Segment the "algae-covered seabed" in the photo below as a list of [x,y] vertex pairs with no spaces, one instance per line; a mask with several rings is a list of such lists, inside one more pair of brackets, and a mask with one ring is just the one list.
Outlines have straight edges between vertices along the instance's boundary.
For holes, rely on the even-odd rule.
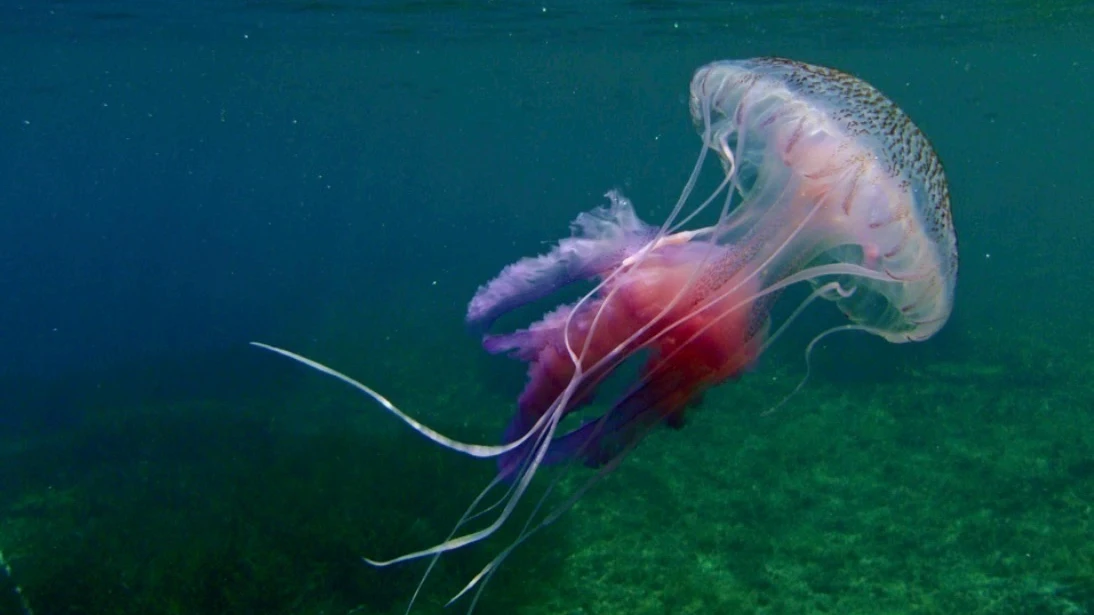
[[[1094,367],[1089,348],[1066,352],[1032,335],[961,340],[977,350],[974,359],[915,349],[922,356],[876,378],[844,379],[815,374],[804,391],[773,415],[761,414],[791,388],[801,367],[775,361],[711,394],[682,431],[656,433],[570,512],[515,553],[491,583],[476,612],[533,614],[682,613],[1094,613]],[[0,613],[20,613],[16,583],[36,613],[140,614],[159,613],[400,613],[423,568],[421,564],[373,571],[358,556],[389,556],[439,540],[490,475],[490,466],[432,448],[334,382],[273,361],[262,365],[294,394],[152,403],[101,404],[79,427],[4,441],[1,547],[12,567],[11,579],[0,578]],[[440,427],[470,438],[491,440],[511,405],[512,388],[482,379],[483,366],[461,362],[442,378],[409,355],[388,358],[394,371],[386,382],[404,404]],[[417,610],[432,613],[504,545],[496,540],[442,560]],[[592,474],[579,468],[562,483],[571,488]]]

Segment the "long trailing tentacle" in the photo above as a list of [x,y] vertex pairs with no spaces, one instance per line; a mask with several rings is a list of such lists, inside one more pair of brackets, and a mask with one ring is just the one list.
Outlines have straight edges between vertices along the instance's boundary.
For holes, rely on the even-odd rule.
[[814,337],[807,346],[804,354],[806,366],[806,373],[791,392],[785,396],[782,400],[762,413],[763,417],[769,415],[777,411],[799,392],[806,384],[811,374],[812,369],[811,360],[812,351],[817,343],[828,336],[837,332],[850,331],[874,331],[871,327],[860,324],[847,324],[828,329]]
[[[527,519],[518,536],[448,601],[447,606],[452,604],[477,587],[474,598],[467,613],[472,612],[486,584],[504,561],[514,550],[538,532],[553,523],[576,504],[591,488],[613,471],[633,449],[642,438],[638,438],[631,442],[621,451],[601,467],[568,497],[560,504],[549,511],[545,517],[533,525],[536,516],[545,504],[550,494],[558,485],[565,474],[561,473],[553,480],[539,500]],[[566,467],[567,473],[574,465],[572,460]],[[655,426],[651,425],[645,428],[647,432]]]
[[[502,476],[496,476],[480,493],[469,506],[447,536],[446,541],[454,537],[462,526],[480,516],[489,512],[507,500],[512,491],[517,483],[511,483],[503,497],[478,513],[474,512],[478,505],[495,486],[502,482]],[[405,613],[409,615],[428,578],[438,562],[442,553],[437,553],[432,556],[426,570],[422,575],[408,604]],[[362,558],[366,563],[370,563],[366,558]]]
[[251,342],[255,346],[284,356],[344,382],[366,394],[421,434],[445,447],[479,457],[491,457],[512,450],[532,438],[536,439],[533,454],[503,499],[505,505],[497,518],[485,528],[459,536],[453,536],[468,520],[469,515],[500,479],[496,478],[474,501],[446,540],[429,548],[413,552],[388,560],[378,560],[366,557],[361,558],[367,563],[376,567],[384,567],[410,560],[439,555],[485,539],[498,530],[508,519],[528,487],[549,447],[561,416],[561,408],[566,407],[579,381],[575,380],[530,431],[515,442],[502,446],[489,446],[468,444],[451,439],[428,427],[401,411],[383,396],[369,387],[342,373],[318,362],[287,350],[257,342]]
[[484,445],[462,442],[446,436],[415,419],[398,408],[383,395],[364,384],[328,366],[288,350],[252,340],[251,345],[284,356],[337,379],[360,391],[371,398],[414,430],[428,439],[448,449],[464,453],[474,457],[483,458],[496,457],[518,448],[543,427],[547,418],[542,418],[523,437],[504,445]]
[[537,443],[531,461],[516,481],[516,486],[498,517],[485,528],[455,537],[428,548],[409,553],[387,560],[376,560],[365,558],[366,563],[378,567],[384,567],[399,563],[455,550],[488,538],[494,533],[508,520],[523,494],[527,489],[549,447],[549,443],[554,434],[559,418],[556,414],[549,415],[553,418],[547,422],[547,427],[540,436],[542,443]]

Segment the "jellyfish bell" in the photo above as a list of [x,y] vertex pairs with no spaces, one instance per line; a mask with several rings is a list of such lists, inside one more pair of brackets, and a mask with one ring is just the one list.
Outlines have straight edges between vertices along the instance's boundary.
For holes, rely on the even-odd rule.
[[[431,556],[426,577],[441,554],[488,538],[508,520],[541,466],[578,461],[599,471],[554,509],[542,510],[554,482],[514,540],[452,600],[483,586],[510,552],[535,531],[553,521],[658,425],[679,427],[687,410],[707,389],[740,376],[809,304],[820,298],[834,302],[850,321],[834,330],[861,329],[895,343],[928,339],[941,328],[951,313],[957,269],[957,248],[943,168],[924,135],[896,105],[867,83],[839,71],[779,58],[716,62],[698,69],[691,83],[690,110],[704,143],[688,180],[670,215],[658,227],[641,222],[628,199],[612,191],[608,205],[577,216],[572,234],[547,253],[515,262],[478,290],[468,307],[467,322],[483,335],[487,352],[508,354],[528,364],[528,380],[501,445],[457,442],[416,421],[374,390],[330,368],[285,350],[261,345],[353,385],[432,441],[465,454],[498,459],[498,473],[442,543],[386,561],[366,560],[379,566]],[[498,318],[522,305],[545,299],[564,286],[586,280],[594,286],[577,301],[557,308],[526,328],[508,333],[489,333]],[[632,357],[643,357],[638,377],[602,414],[562,433],[563,418],[590,404],[602,381]],[[721,161],[725,176],[714,193],[688,210],[688,204],[710,151]],[[785,288],[803,282],[814,289],[781,323],[771,323],[770,309]],[[710,207],[719,207],[714,225],[689,229],[688,225]],[[494,505],[482,506],[495,487],[504,491]],[[464,527],[491,514],[492,520],[473,531]]]
[[[844,265],[847,272],[834,280],[851,293],[834,297],[838,305],[853,323],[892,342],[925,340],[942,328],[952,309],[958,261],[948,188],[942,166],[927,138],[900,108],[869,84],[837,70],[779,58],[759,58],[750,60],[715,62],[697,70],[691,84],[690,110],[697,124],[711,126],[706,144],[725,159],[735,156],[737,166],[755,168],[758,179],[742,190],[742,205],[731,215],[749,219],[750,229],[766,226],[774,239],[794,228],[793,244],[774,257],[786,270],[796,262],[815,267],[827,263]],[[816,216],[805,225],[800,224],[805,216]]]

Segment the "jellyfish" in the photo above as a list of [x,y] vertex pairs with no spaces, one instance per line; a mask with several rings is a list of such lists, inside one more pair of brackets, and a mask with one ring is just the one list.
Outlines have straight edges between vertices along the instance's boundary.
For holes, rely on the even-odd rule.
[[[481,541],[506,524],[540,468],[558,464],[583,465],[594,469],[587,481],[555,507],[545,510],[547,494],[538,502],[516,538],[451,600],[475,590],[472,610],[482,588],[513,548],[553,521],[614,467],[655,427],[681,428],[687,413],[709,389],[742,376],[798,315],[818,300],[834,302],[848,322],[818,334],[806,348],[806,359],[817,341],[837,331],[861,330],[896,344],[929,339],[943,327],[952,310],[958,265],[957,245],[944,170],[929,140],[901,109],[871,85],[844,72],[780,57],[714,62],[696,70],[690,86],[690,112],[703,142],[691,173],[668,217],[658,226],[640,221],[631,202],[617,191],[607,193],[608,204],[577,216],[570,235],[547,253],[515,262],[479,289],[468,306],[467,322],[489,353],[509,355],[528,364],[528,380],[500,444],[473,444],[453,440],[412,418],[374,390],[326,366],[282,349],[258,344],[353,385],[435,443],[473,456],[497,459],[497,476],[468,508],[447,539],[434,546],[372,564],[380,567],[420,558],[432,558],[422,583],[441,554]],[[577,301],[554,309],[524,329],[492,333],[500,317],[581,281],[591,286]],[[589,406],[602,382],[633,358],[641,363],[633,382],[599,414],[564,431],[563,419]],[[694,205],[693,193],[710,151],[720,163],[722,181],[708,197]],[[782,322],[772,323],[771,308],[787,287],[803,284],[811,290]],[[493,517],[476,530],[465,529],[471,522]],[[695,228],[704,215],[715,224]],[[502,494],[486,507],[488,493]]]

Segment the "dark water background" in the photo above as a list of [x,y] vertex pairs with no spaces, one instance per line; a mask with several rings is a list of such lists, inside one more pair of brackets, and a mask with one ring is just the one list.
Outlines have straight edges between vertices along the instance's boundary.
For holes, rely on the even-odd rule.
[[[461,324],[467,300],[504,265],[566,234],[568,222],[618,186],[651,222],[668,213],[699,147],[685,104],[691,71],[710,60],[774,54],[838,67],[872,82],[905,109],[933,141],[949,175],[963,264],[954,319],[937,338],[915,348],[850,337],[827,343],[812,401],[872,383],[900,381],[908,396],[931,383],[930,364],[979,365],[1016,356],[1002,379],[990,364],[942,395],[944,416],[964,413],[963,397],[1023,382],[1065,396],[1045,418],[1065,425],[1093,408],[1086,373],[1094,378],[1089,257],[1094,189],[1087,175],[1094,150],[1094,10],[1088,2],[731,3],[711,2],[4,2],[0,8],[0,421],[4,431],[3,497],[8,525],[0,537],[14,574],[0,585],[23,584],[36,613],[206,612],[398,612],[420,570],[372,572],[355,555],[375,552],[377,518],[387,519],[380,549],[386,556],[440,538],[490,470],[434,451],[337,386],[245,346],[253,338],[295,349],[351,372],[440,427],[483,441],[495,438],[522,383],[522,368],[485,357]],[[541,577],[505,576],[486,612],[605,612],[547,590],[579,543],[563,525],[519,560]],[[801,346],[833,316],[822,310],[800,323],[757,372],[799,374]],[[1068,486],[1080,499],[1091,496],[1090,441],[1065,443]],[[618,612],[738,612],[714,599],[684,608],[620,600]],[[1094,588],[1094,556],[1077,553],[1060,584]],[[784,602],[777,588],[757,586],[773,613],[823,611],[821,607]],[[751,414],[785,394],[788,385],[756,392]],[[665,440],[664,449],[698,447],[686,431]],[[483,556],[442,574],[464,579]],[[1094,589],[1068,602],[1088,613]],[[53,492],[69,493],[67,504],[48,503]],[[641,476],[620,483],[641,494]],[[8,594],[0,609],[22,609]]]

